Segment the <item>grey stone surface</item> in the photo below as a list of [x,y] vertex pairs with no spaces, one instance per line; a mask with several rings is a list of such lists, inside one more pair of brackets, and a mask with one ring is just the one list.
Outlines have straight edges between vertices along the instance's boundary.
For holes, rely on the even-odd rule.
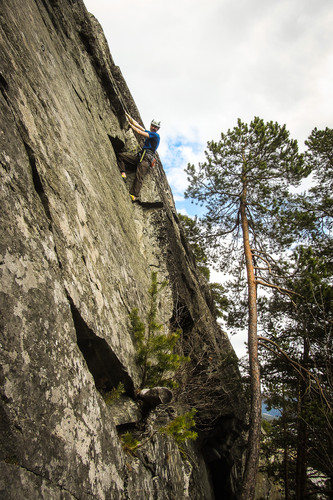
[[[218,326],[211,312],[211,299],[206,285],[197,274],[195,263],[179,225],[170,189],[160,161],[149,175],[142,191],[143,205],[133,205],[117,168],[116,153],[124,144],[136,144],[136,139],[126,125],[124,108],[140,121],[140,116],[119,68],[114,64],[100,26],[80,0],[13,0],[2,3],[0,17],[0,84],[1,132],[0,137],[1,207],[0,270],[1,385],[0,494],[7,499],[192,499],[213,499],[214,471],[204,460],[203,447],[216,449],[220,458],[214,466],[223,470],[224,486],[233,499],[232,489],[239,470],[241,449],[239,441],[243,427],[242,391],[236,364],[223,362],[234,355],[228,339]],[[181,347],[193,360],[181,377],[176,403],[198,408],[203,431],[200,440],[190,451],[191,460],[184,460],[171,437],[155,433],[134,457],[123,451],[119,426],[134,425],[140,418],[136,393],[142,376],[135,360],[135,348],[130,330],[129,313],[136,306],[143,318],[149,306],[148,290],[152,271],[158,271],[158,278],[170,281],[159,303],[159,321],[183,328]],[[106,406],[101,394],[122,382],[129,402],[124,411],[112,416],[112,408]],[[215,397],[204,389],[211,381],[217,382]],[[142,422],[142,441],[148,431]],[[233,426],[222,425],[225,419],[233,422]]]

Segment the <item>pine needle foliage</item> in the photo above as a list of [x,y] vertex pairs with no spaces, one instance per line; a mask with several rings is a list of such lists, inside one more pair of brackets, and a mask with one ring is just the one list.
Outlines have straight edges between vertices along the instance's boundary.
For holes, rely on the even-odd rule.
[[221,140],[208,142],[205,161],[196,166],[189,164],[186,170],[189,182],[185,197],[191,198],[207,209],[201,221],[212,261],[235,278],[235,285],[246,289],[247,317],[251,397],[248,447],[240,496],[241,500],[252,500],[255,495],[255,483],[259,462],[261,430],[261,402],[260,369],[258,354],[258,285],[269,288],[279,288],[280,284],[276,276],[274,256],[279,256],[294,242],[288,226],[292,224],[292,219],[286,219],[291,197],[290,186],[297,187],[310,170],[304,163],[304,157],[298,151],[297,141],[291,140],[285,127],[271,121],[266,123],[258,116],[248,125],[239,119],[236,127],[226,133],[221,133]]
[[180,448],[188,440],[195,440],[198,435],[193,429],[195,426],[195,422],[194,417],[197,409],[193,408],[185,414],[178,416],[173,420],[166,426],[161,428],[160,431],[161,433],[165,433],[173,437]]
[[103,398],[106,405],[109,406],[111,405],[117,400],[125,393],[125,389],[124,385],[121,381],[116,388],[115,386],[111,391],[109,391],[103,394]]
[[181,329],[175,332],[167,333],[162,332],[164,325],[158,322],[157,316],[158,310],[158,297],[161,292],[167,285],[167,281],[163,281],[160,285],[157,280],[157,273],[153,272],[151,278],[151,285],[149,289],[150,301],[150,306],[146,318],[146,322],[143,322],[140,317],[137,308],[133,309],[130,314],[131,327],[135,338],[137,351],[137,362],[142,368],[142,375],[141,388],[146,387],[164,386],[171,387],[176,387],[177,385],[174,379],[175,372],[178,370],[182,363],[189,361],[188,357],[183,356],[173,353],[181,333]]

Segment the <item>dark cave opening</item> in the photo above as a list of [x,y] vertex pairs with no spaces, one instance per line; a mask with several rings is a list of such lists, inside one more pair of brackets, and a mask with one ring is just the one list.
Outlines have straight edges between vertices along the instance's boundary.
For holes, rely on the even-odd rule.
[[202,450],[204,459],[209,472],[215,498],[219,500],[236,500],[238,487],[237,479],[241,477],[241,455],[235,445],[240,438],[241,433],[243,429],[241,422],[231,414],[222,417],[213,430],[207,433],[202,443]]
[[84,357],[88,368],[94,379],[96,389],[103,394],[113,389],[118,387],[119,383],[123,383],[126,394],[132,397],[134,396],[134,387],[133,382],[122,364],[105,339],[97,336],[84,320],[70,297],[68,297],[71,309],[74,324],[76,331],[78,346]]
[[213,461],[207,465],[210,472],[211,479],[214,493],[216,500],[236,500],[236,497],[233,492],[230,483],[230,468],[228,465],[226,460],[222,457],[221,459]]
[[116,155],[122,151],[125,145],[123,141],[119,138],[115,136],[112,136],[108,134],[108,137],[111,143],[113,148]]

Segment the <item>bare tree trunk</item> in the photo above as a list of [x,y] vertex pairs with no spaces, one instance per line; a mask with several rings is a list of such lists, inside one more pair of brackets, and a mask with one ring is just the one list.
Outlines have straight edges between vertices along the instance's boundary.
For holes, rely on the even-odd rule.
[[289,500],[290,496],[289,495],[289,457],[287,439],[287,432],[286,427],[285,418],[286,417],[282,416],[284,420],[283,425],[284,444],[283,463],[283,476],[284,484],[285,496],[285,500]]
[[250,422],[246,461],[240,498],[242,500],[250,500],[254,499],[257,473],[259,462],[260,443],[261,435],[261,399],[260,376],[260,370],[258,356],[257,323],[257,297],[255,273],[253,265],[252,252],[250,247],[248,219],[246,213],[246,190],[241,205],[240,210],[243,235],[243,240],[247,274],[249,323],[248,324],[248,341],[250,372],[251,384],[250,383],[251,393]]
[[283,460],[283,475],[285,495],[285,500],[289,500],[290,495],[289,494],[289,447],[288,443],[287,424],[288,414],[286,408],[286,404],[285,391],[283,386],[283,408],[282,412],[283,432],[283,441],[284,445]]
[[[296,472],[296,500],[302,500],[306,494],[307,474],[307,458],[308,436],[308,427],[303,415],[305,405],[308,399],[309,382],[308,378],[301,378],[299,382],[299,392],[297,434],[297,449]],[[309,344],[305,333],[303,343],[303,354],[302,365],[307,369],[309,365]]]

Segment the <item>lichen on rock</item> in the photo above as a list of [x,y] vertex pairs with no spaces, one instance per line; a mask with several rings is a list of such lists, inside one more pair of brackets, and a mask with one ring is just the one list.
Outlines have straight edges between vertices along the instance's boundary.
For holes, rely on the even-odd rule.
[[[137,142],[126,126],[125,107],[140,122],[140,114],[119,69],[114,63],[100,25],[87,11],[82,1],[48,0],[13,0],[2,4],[0,41],[1,47],[0,110],[3,127],[0,135],[1,205],[1,236],[0,243],[1,377],[0,496],[10,499],[172,499],[213,499],[222,487],[234,499],[236,494],[235,482],[241,466],[243,419],[241,385],[236,363],[223,364],[223,360],[233,355],[229,341],[217,324],[207,302],[207,291],[198,276],[194,260],[181,232],[171,192],[160,160],[145,181],[141,205],[133,205],[117,166],[116,154],[125,144]],[[151,271],[169,283],[159,307],[160,319],[164,324],[182,328],[181,350],[193,360],[180,376],[176,403],[198,408],[202,430],[197,443],[190,446],[191,461],[184,461],[171,437],[157,433],[137,457],[129,459],[122,447],[119,433],[122,426],[133,426],[144,435],[158,406],[147,416],[137,395],[141,378],[140,368],[136,363],[135,343],[130,330],[129,313],[136,307],[143,315],[148,308]],[[210,407],[200,408],[200,399],[211,373],[219,383],[216,398],[209,403],[215,408],[215,424],[204,427]],[[124,385],[125,393],[114,407],[105,403],[102,393],[120,385]],[[202,385],[197,394],[190,382],[192,377]],[[204,460],[211,448],[216,449],[215,460]]]

